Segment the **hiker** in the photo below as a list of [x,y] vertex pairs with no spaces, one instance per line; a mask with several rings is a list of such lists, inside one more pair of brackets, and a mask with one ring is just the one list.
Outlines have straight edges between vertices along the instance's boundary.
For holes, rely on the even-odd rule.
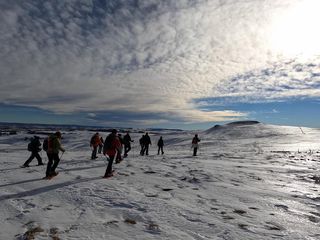
[[161,136],[159,140],[158,141],[157,146],[158,144],[158,156],[160,152],[160,149],[163,156],[164,152],[163,150],[164,142],[162,136]]
[[124,158],[128,156],[128,153],[131,149],[131,142],[134,142],[131,138],[129,134],[129,132],[127,132],[123,139],[124,145]]
[[121,143],[117,135],[117,130],[115,129],[113,129],[111,133],[107,136],[104,142],[103,154],[106,155],[108,155],[109,159],[108,160],[108,165],[103,178],[107,178],[113,176],[112,166],[113,162],[114,159],[121,146]]
[[46,175],[44,179],[49,179],[57,175],[58,173],[55,171],[60,161],[59,155],[59,151],[65,152],[65,149],[62,147],[61,142],[61,136],[62,138],[61,132],[57,131],[56,133],[49,136],[48,139],[48,147],[47,151],[48,161],[46,172]]
[[149,145],[152,145],[151,140],[148,134],[148,131],[143,137],[143,141],[142,141],[144,146],[143,148],[142,155],[143,157],[145,151],[146,155],[149,155]]
[[100,137],[100,141],[101,143],[99,145],[98,153],[101,154],[102,152],[104,142],[102,137]]
[[124,141],[121,134],[118,134],[118,138],[121,144],[121,145],[118,150],[117,153],[116,159],[116,163],[120,163],[123,159],[122,157],[122,153],[123,149]]
[[100,144],[102,144],[101,142],[99,133],[98,132],[94,134],[91,138],[90,143],[90,147],[94,148],[92,150],[91,159],[93,160],[99,157],[96,156],[97,152],[97,149]]
[[41,150],[41,144],[38,136],[34,136],[31,140],[29,144],[28,145],[28,151],[32,152],[30,156],[23,165],[22,167],[29,167],[29,165],[34,158],[36,158],[38,162],[38,166],[40,165],[44,165],[42,161],[42,159],[39,154],[39,153]]
[[200,143],[200,139],[198,138],[198,134],[195,134],[194,138],[192,140],[193,156],[196,156],[197,155],[198,145],[199,141]]
[[142,135],[142,136],[139,140],[140,147],[141,147],[140,153],[141,157],[144,153],[145,144],[144,143],[144,135]]

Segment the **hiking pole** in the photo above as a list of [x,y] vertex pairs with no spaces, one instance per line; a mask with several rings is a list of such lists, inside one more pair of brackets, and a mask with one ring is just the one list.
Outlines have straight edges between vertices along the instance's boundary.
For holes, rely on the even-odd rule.
[[303,131],[301,127],[299,127],[303,135],[304,134],[306,133]]
[[64,153],[63,151],[60,157],[60,162]]

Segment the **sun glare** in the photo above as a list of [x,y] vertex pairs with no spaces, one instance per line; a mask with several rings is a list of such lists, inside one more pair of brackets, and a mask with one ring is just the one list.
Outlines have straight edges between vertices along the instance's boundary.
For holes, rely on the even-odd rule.
[[285,11],[279,16],[275,17],[270,36],[271,47],[277,54],[281,54],[285,57],[302,56],[300,57],[308,58],[320,54],[320,31],[319,27],[320,23],[320,0],[300,0],[293,6]]

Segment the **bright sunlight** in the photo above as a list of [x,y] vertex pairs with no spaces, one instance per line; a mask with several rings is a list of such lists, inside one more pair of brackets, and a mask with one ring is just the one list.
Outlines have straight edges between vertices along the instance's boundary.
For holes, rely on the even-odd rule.
[[320,54],[320,32],[319,28],[320,20],[320,0],[301,0],[285,12],[278,16],[274,21],[270,36],[271,48],[284,57],[288,57],[299,56],[304,58],[308,58]]

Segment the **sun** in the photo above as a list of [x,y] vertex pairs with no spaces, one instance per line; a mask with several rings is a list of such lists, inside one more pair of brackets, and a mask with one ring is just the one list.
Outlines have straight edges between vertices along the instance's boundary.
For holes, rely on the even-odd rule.
[[277,53],[287,57],[299,56],[308,58],[320,54],[320,0],[299,0],[288,9],[280,13],[275,17],[271,28],[270,39],[271,49]]

